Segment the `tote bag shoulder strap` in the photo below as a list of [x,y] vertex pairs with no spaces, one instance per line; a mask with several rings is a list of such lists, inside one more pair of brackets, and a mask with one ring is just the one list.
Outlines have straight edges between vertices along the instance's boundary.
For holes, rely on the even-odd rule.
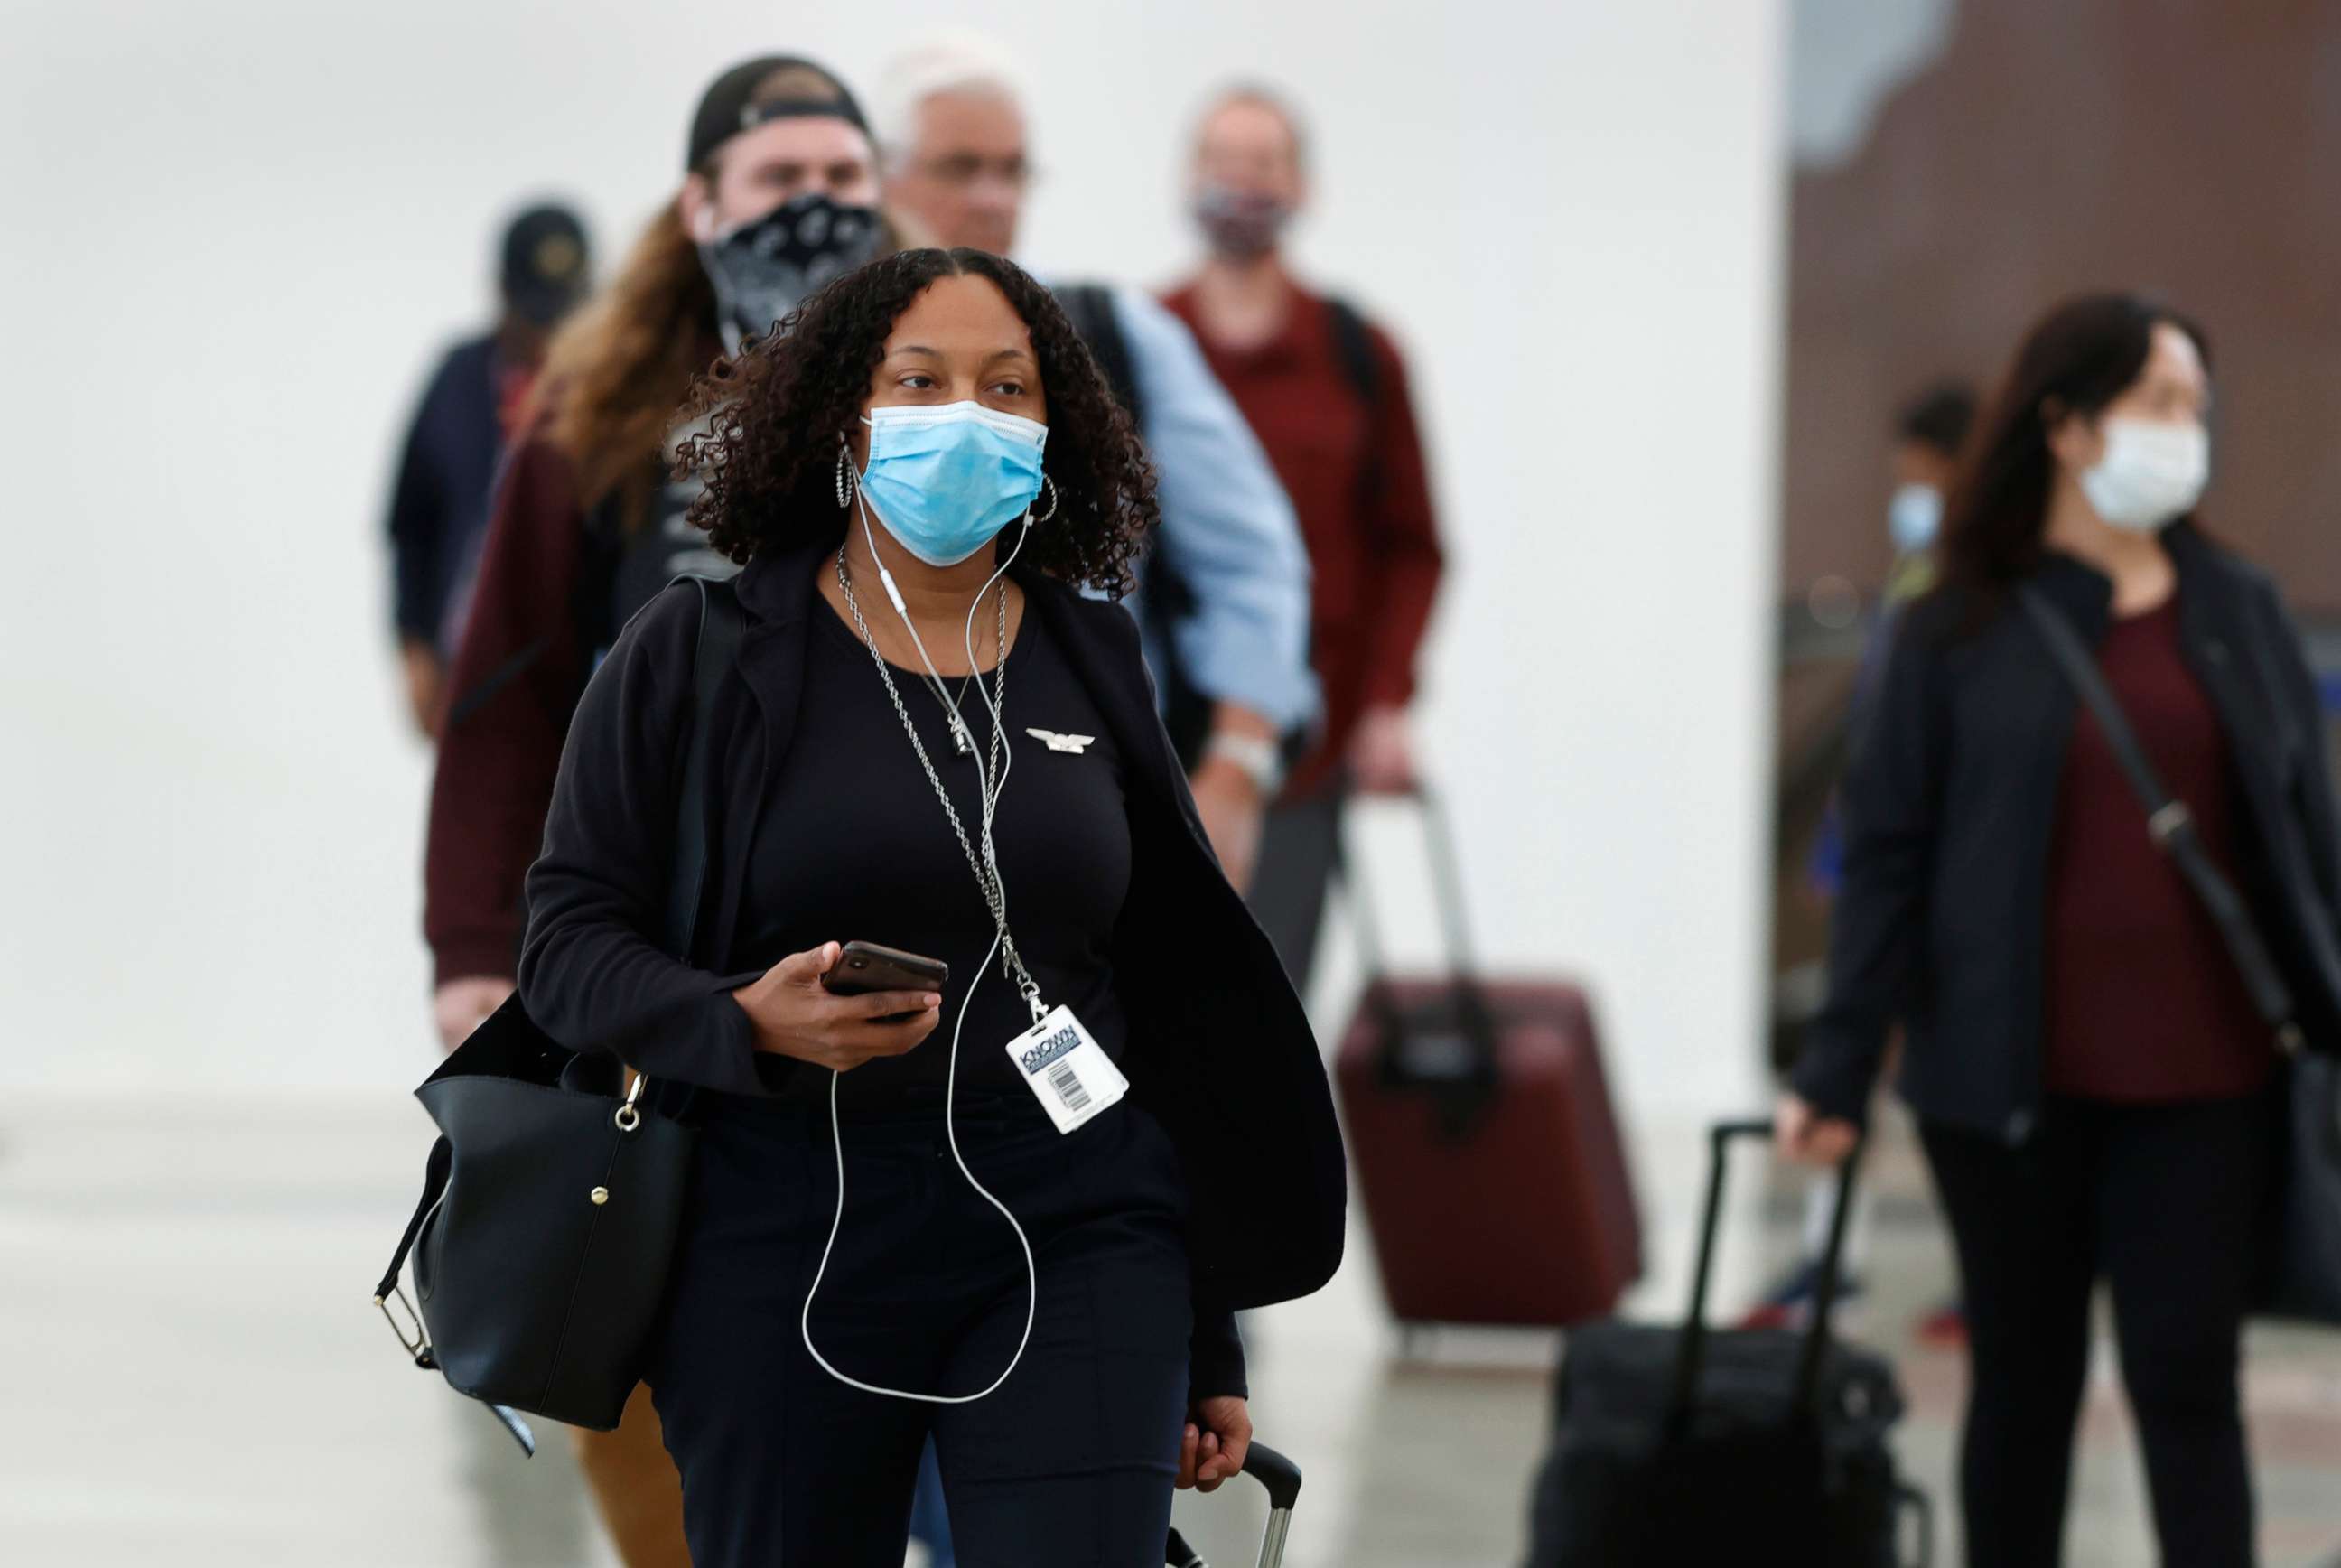
[[734,661],[744,633],[744,618],[733,583],[688,575],[676,581],[693,584],[701,599],[701,611],[693,660],[693,684],[688,747],[678,798],[674,859],[665,927],[666,951],[687,962],[692,959],[707,874],[710,840],[710,798],[714,764],[711,719],[716,694]]

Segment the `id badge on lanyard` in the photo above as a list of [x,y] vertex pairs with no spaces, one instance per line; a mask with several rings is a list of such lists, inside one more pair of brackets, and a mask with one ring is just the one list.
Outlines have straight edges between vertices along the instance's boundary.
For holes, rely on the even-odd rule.
[[1006,1044],[1006,1053],[1060,1133],[1068,1134],[1120,1102],[1128,1091],[1129,1082],[1070,1009],[1061,1004]]

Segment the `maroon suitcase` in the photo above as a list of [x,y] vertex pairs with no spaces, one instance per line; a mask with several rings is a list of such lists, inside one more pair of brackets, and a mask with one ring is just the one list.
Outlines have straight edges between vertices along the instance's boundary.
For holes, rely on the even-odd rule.
[[1390,1310],[1400,1322],[1562,1326],[1609,1313],[1642,1269],[1639,1217],[1585,994],[1563,981],[1481,979],[1469,959],[1459,873],[1445,821],[1433,799],[1421,799],[1449,947],[1448,976],[1393,976],[1384,965],[1367,896],[1352,864],[1342,866],[1345,902],[1367,954],[1368,989],[1339,1046],[1335,1074],[1348,1137]]

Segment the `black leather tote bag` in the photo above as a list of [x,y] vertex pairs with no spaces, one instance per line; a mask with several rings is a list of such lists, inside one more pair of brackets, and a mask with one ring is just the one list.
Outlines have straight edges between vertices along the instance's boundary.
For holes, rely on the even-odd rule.
[[[515,995],[474,1031],[415,1092],[442,1134],[430,1153],[423,1193],[374,1297],[418,1366],[438,1369],[457,1391],[486,1403],[531,1453],[534,1439],[514,1409],[601,1431],[613,1429],[639,1377],[642,1353],[664,1293],[693,1144],[689,1127],[643,1104],[643,1079],[625,1092],[614,1061],[570,1052],[535,1027]],[[694,655],[693,709],[678,813],[675,861],[666,933],[668,952],[690,957],[707,864],[711,697],[732,662],[743,624],[731,584],[695,579],[702,601]],[[406,1300],[399,1275],[412,1253],[416,1300]],[[390,1310],[393,1300],[407,1310],[405,1324]]]

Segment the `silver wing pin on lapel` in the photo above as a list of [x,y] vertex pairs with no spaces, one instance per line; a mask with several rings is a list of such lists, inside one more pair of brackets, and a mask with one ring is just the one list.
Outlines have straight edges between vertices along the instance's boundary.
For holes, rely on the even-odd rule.
[[1044,743],[1052,753],[1083,754],[1085,749],[1096,737],[1089,735],[1061,734],[1039,727],[1028,727],[1027,733]]

